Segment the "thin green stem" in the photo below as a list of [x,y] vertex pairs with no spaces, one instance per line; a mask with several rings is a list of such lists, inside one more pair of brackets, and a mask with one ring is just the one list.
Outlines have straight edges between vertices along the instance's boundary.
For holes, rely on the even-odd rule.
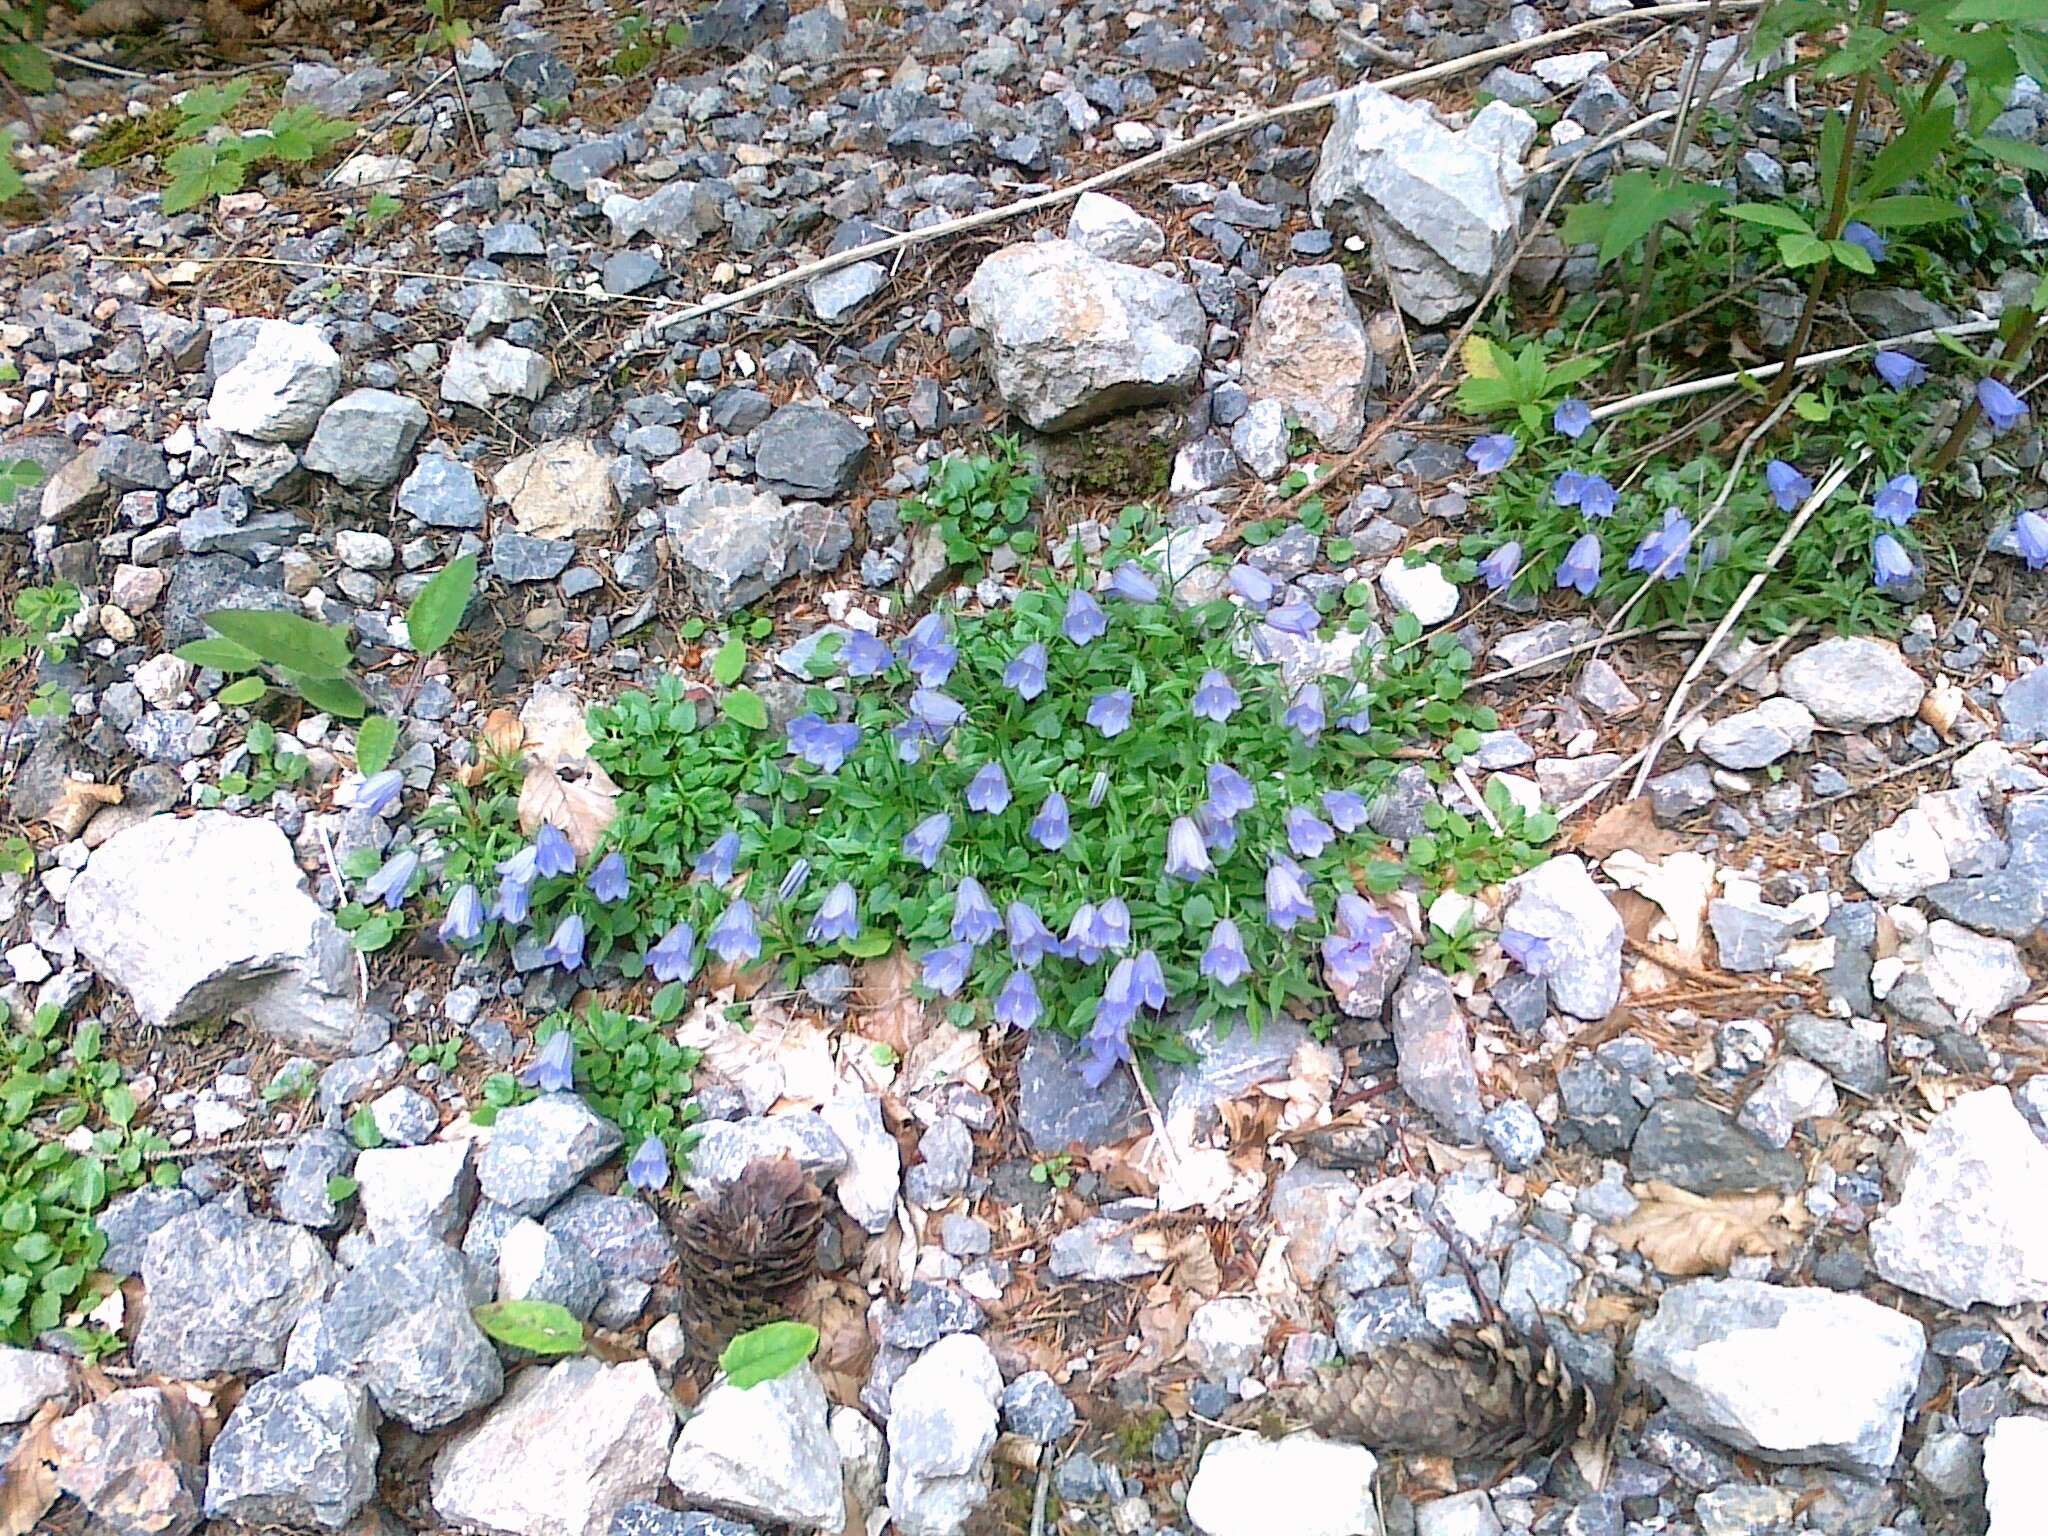
[[[1992,377],[2010,377],[2025,361],[2040,331],[2042,316],[2037,312],[2029,312],[2001,348],[2000,360],[1992,367]],[[1973,392],[1950,434],[1927,470],[1927,479],[1932,480],[1947,469],[1965,445],[1981,416],[1981,407]]]

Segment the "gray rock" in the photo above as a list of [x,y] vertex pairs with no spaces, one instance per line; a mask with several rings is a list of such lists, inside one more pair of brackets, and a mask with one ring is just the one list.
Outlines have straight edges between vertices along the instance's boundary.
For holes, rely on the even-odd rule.
[[1629,1162],[1631,1175],[1638,1181],[1659,1179],[1696,1194],[1707,1195],[1772,1188],[1797,1192],[1805,1183],[1802,1162],[1782,1151],[1766,1147],[1709,1104],[1693,1099],[1665,1099],[1651,1107],[1635,1136]]
[[1927,690],[1924,683],[1892,643],[1865,637],[1832,637],[1800,652],[1780,666],[1780,683],[1786,696],[1807,708],[1820,724],[1834,728],[1854,730],[1914,717]]
[[659,1277],[675,1259],[674,1246],[658,1214],[645,1202],[627,1195],[602,1195],[586,1188],[574,1191],[547,1214],[542,1224],[551,1232],[580,1246],[596,1260],[610,1282],[649,1282]]
[[1039,1369],[1019,1375],[1004,1389],[1000,1403],[1002,1428],[1041,1445],[1050,1445],[1064,1438],[1075,1427],[1077,1416],[1073,1406],[1048,1373]]
[[[84,1529],[92,1536],[188,1536],[200,1522],[204,1477],[200,1412],[184,1394],[152,1386],[115,1392],[52,1424],[50,1436],[57,1492],[76,1501],[85,1511]],[[33,1523],[38,1534],[76,1520],[75,1514],[64,1509],[65,1520]]]
[[825,1393],[812,1368],[807,1363],[787,1374],[744,1391],[727,1383],[710,1392],[676,1439],[666,1474],[687,1504],[747,1519],[781,1523],[804,1530],[838,1530],[845,1514],[839,1449],[831,1434]]
[[1354,449],[1363,433],[1367,398],[1375,361],[1361,315],[1351,297],[1340,265],[1293,267],[1279,273],[1262,297],[1244,344],[1241,367],[1242,385],[1254,400],[1276,400],[1333,452]]
[[[675,1409],[645,1359],[611,1365],[585,1356],[522,1371],[500,1403],[446,1445],[434,1459],[430,1494],[436,1515],[454,1527],[513,1536],[613,1536],[624,1511],[645,1506],[660,1487],[675,1428]],[[700,1526],[690,1536],[716,1536],[712,1526]]]
[[703,239],[724,226],[717,195],[706,183],[677,180],[668,183],[643,200],[620,194],[607,195],[601,207],[619,242],[629,242],[644,233],[663,244],[686,250],[692,249]]
[[736,1183],[749,1164],[757,1160],[793,1156],[809,1175],[823,1183],[847,1166],[848,1152],[820,1115],[813,1113],[794,1114],[708,1122],[691,1156],[687,1179],[693,1190],[706,1197]]
[[1870,1252],[1877,1271],[1893,1283],[1961,1309],[1983,1301],[2001,1307],[2048,1299],[2048,1213],[2038,1195],[2048,1177],[2048,1148],[2035,1136],[2004,1086],[1963,1095],[1938,1117],[1916,1150],[1897,1204],[1870,1226]]
[[1710,772],[1704,764],[1695,763],[1652,778],[1646,786],[1651,801],[1653,814],[1659,824],[1670,825],[1715,805],[1719,797]]
[[56,1401],[68,1406],[74,1399],[77,1385],[70,1362],[55,1354],[9,1347],[0,1349],[0,1426],[27,1422],[46,1403]]
[[354,1383],[326,1374],[300,1378],[277,1374],[252,1383],[216,1437],[208,1459],[205,1513],[210,1518],[242,1523],[337,1530],[347,1525],[375,1494],[378,1450],[375,1415],[365,1389]]
[[504,1378],[496,1351],[471,1316],[473,1280],[464,1255],[440,1241],[426,1238],[379,1242],[339,1279],[327,1301],[294,1332],[288,1364],[292,1369],[342,1376],[364,1384],[384,1412],[421,1431],[443,1427],[500,1396]]
[[406,1147],[419,1145],[432,1136],[439,1126],[439,1111],[431,1099],[413,1089],[399,1084],[378,1096],[368,1106],[372,1121],[386,1145]]
[[1468,1144],[1478,1140],[1484,1112],[1471,1048],[1469,1027],[1446,980],[1435,971],[1423,967],[1412,974],[1396,993],[1393,1002],[1392,1025],[1401,1086],[1411,1100],[1430,1114],[1452,1139]]
[[1709,903],[1708,918],[1715,937],[1718,959],[1723,969],[1740,973],[1767,971],[1773,969],[1793,939],[1810,926],[1809,920],[1799,913],[1758,900],[1716,899]]
[[1106,261],[1143,265],[1158,260],[1165,252],[1165,236],[1159,225],[1113,197],[1089,191],[1077,199],[1069,215],[1066,238],[1089,253]]
[[614,1517],[607,1536],[761,1536],[759,1528],[749,1523],[697,1512],[676,1512],[652,1503],[636,1501],[623,1506]]
[[1837,1084],[1864,1098],[1875,1100],[1884,1092],[1890,1074],[1884,1044],[1865,1035],[1847,1022],[1803,1013],[1788,1020],[1783,1031],[1786,1045],[1827,1070]]
[[835,1181],[835,1195],[848,1214],[871,1234],[885,1230],[895,1218],[897,1198],[901,1187],[901,1149],[884,1122],[880,1097],[872,1094],[848,1094],[827,1103],[820,1111],[823,1121],[844,1148],[848,1162]]
[[1114,1074],[1098,1088],[1090,1088],[1080,1076],[1086,1048],[1049,1030],[1037,1030],[1030,1033],[1019,1068],[1019,1121],[1032,1150],[1040,1156],[1056,1155],[1076,1146],[1090,1148],[1121,1140],[1145,1123],[1136,1088],[1123,1073]]
[[1252,403],[1232,426],[1229,440],[1234,457],[1258,479],[1274,480],[1287,468],[1289,443],[1285,408],[1278,400],[1262,399]]
[[1895,821],[1872,834],[1851,860],[1850,873],[1865,890],[1882,901],[1906,901],[1949,881],[1951,873],[1944,843],[1930,818],[1917,806],[1906,809]]
[[[1762,1460],[1784,1463],[1823,1463],[1868,1476],[1885,1474],[1898,1450],[1906,1411],[1913,1399],[1926,1346],[1924,1330],[1913,1319],[1869,1301],[1813,1288],[1794,1289],[1738,1280],[1702,1280],[1672,1288],[1637,1334],[1631,1361],[1634,1373],[1689,1423]],[[1826,1392],[1812,1390],[1816,1381],[1829,1384]]]
[[1222,1437],[1208,1444],[1186,1492],[1188,1520],[1202,1536],[1257,1536],[1272,1530],[1276,1504],[1284,1505],[1288,1536],[1378,1536],[1384,1528],[1374,1499],[1379,1464],[1371,1451],[1359,1445],[1328,1440],[1310,1431],[1300,1431],[1276,1440],[1255,1435]]
[[1523,1101],[1515,1099],[1502,1104],[1486,1115],[1481,1127],[1481,1136],[1488,1148],[1509,1172],[1522,1172],[1534,1166],[1546,1150],[1546,1138],[1543,1126],[1533,1110]]
[[1158,1272],[1163,1266],[1160,1259],[1138,1252],[1125,1223],[1103,1218],[1093,1218],[1055,1236],[1051,1244],[1051,1269],[1058,1278],[1107,1282],[1133,1279]]
[[358,1010],[355,965],[347,938],[308,895],[285,836],[274,822],[214,810],[189,817],[155,816],[118,833],[96,850],[70,890],[64,911],[81,955],[96,971],[128,992],[142,1020],[153,1029],[225,1015],[242,1019],[294,1051],[327,1058],[377,1047],[389,1031],[381,1019]]
[[1521,162],[1538,128],[1529,114],[1500,100],[1486,104],[1463,130],[1450,130],[1427,103],[1397,97],[1372,86],[1359,86],[1340,95],[1310,186],[1310,204],[1319,221],[1368,236],[1398,305],[1415,319],[1432,325],[1474,304],[1512,248],[1522,215]]
[[1193,289],[1146,268],[1105,261],[1068,240],[1017,243],[991,255],[979,265],[965,292],[970,320],[982,337],[998,392],[1010,409],[1040,431],[1068,430],[1125,410],[1184,398],[1197,383],[1207,325]]
[[[806,296],[817,319],[826,324],[835,324],[853,315],[888,284],[888,272],[881,264],[871,261],[861,261],[831,271],[811,280],[806,286]],[[804,14],[824,14],[822,10]]]
[[299,1227],[255,1218],[224,1200],[171,1219],[149,1238],[141,1271],[148,1302],[134,1346],[135,1364],[168,1377],[189,1379],[242,1370],[275,1370],[284,1359],[287,1338],[300,1319],[320,1300],[333,1274],[333,1265],[319,1242]]
[[754,467],[764,487],[785,497],[831,500],[849,491],[868,455],[867,435],[844,416],[819,405],[791,404],[776,410],[761,427]]
[[623,1145],[620,1131],[572,1093],[555,1093],[501,1111],[477,1168],[477,1182],[483,1195],[497,1205],[526,1216],[542,1212],[576,1185],[585,1174],[602,1165]]
[[208,423],[223,431],[268,443],[302,442],[312,434],[321,416],[339,392],[342,373],[340,357],[313,326],[261,318],[239,333],[230,346],[235,361],[224,368],[218,367],[206,410]]
[[552,365],[544,355],[497,336],[478,342],[456,339],[438,385],[441,400],[490,410],[499,399],[513,398],[538,402],[554,379]]
[[941,1340],[911,1365],[893,1389],[887,1429],[889,1452],[887,1491],[894,1524],[907,1536],[956,1536],[988,1497],[992,1479],[991,1456],[997,1437],[997,1407],[1003,1392],[1002,1378],[987,1344],[972,1334],[956,1334]]
[[334,1130],[317,1128],[302,1135],[288,1153],[284,1173],[276,1186],[273,1201],[277,1214],[285,1220],[318,1230],[328,1230],[342,1224],[348,1202],[335,1200],[328,1192],[331,1181],[349,1174],[358,1152],[350,1138]]
[[432,452],[422,456],[401,486],[397,496],[398,507],[431,526],[459,529],[481,529],[486,502],[474,471],[466,463]]
[[734,482],[708,482],[687,487],[664,516],[669,540],[693,596],[715,617],[723,617],[768,595],[789,579],[834,570],[852,544],[852,527],[844,509],[805,502],[784,503],[772,490],[751,490]]
[[146,1185],[114,1200],[99,1216],[97,1225],[108,1242],[99,1267],[120,1279],[140,1273],[148,1241],[157,1230],[175,1218],[199,1209],[200,1201],[190,1190]]
[[904,1185],[909,1196],[917,1205],[929,1207],[943,1204],[965,1190],[972,1163],[973,1146],[967,1127],[956,1117],[941,1114],[923,1134],[919,1143],[920,1162],[910,1169]]
[[507,530],[493,535],[490,552],[490,572],[499,580],[514,585],[550,581],[561,575],[577,555],[574,540],[538,538]]
[[1787,1146],[1798,1124],[1808,1120],[1833,1116],[1840,1102],[1826,1070],[1813,1063],[1795,1057],[1779,1061],[1743,1104],[1737,1121],[1766,1144],[1781,1148]]
[[2048,740],[2048,666],[2038,664],[2008,685],[1999,699],[1999,709],[2004,720],[2007,739],[2021,741]]
[[305,467],[329,475],[349,489],[375,489],[397,482],[411,462],[413,450],[431,423],[426,409],[412,398],[382,389],[354,389],[326,408],[304,452]]
[[1765,767],[1793,752],[1804,752],[1810,745],[1816,720],[1804,705],[1787,698],[1772,698],[1751,709],[1717,721],[1700,736],[1697,749],[1721,767],[1736,770],[1750,770]]
[[427,1238],[454,1240],[475,1200],[474,1141],[458,1140],[408,1148],[381,1147],[361,1152],[353,1167],[366,1223],[373,1238],[380,1243]]
[[583,1248],[552,1233],[531,1218],[522,1217],[500,1237],[497,1255],[497,1295],[499,1300],[538,1300],[560,1305],[580,1319],[588,1319],[605,1293],[607,1277]]
[[1563,1011],[1585,1020],[1603,1020],[1619,999],[1623,930],[1620,917],[1577,856],[1559,855],[1529,871],[1514,882],[1515,895],[1506,917],[1507,926],[1547,941],[1551,958],[1543,973],[1552,1002]]

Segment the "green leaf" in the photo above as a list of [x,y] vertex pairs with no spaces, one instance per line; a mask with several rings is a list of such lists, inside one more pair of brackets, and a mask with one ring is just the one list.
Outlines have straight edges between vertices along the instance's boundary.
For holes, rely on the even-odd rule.
[[15,144],[11,131],[0,129],[0,204],[8,201],[19,195],[24,190],[24,181],[13,159]]
[[248,161],[239,139],[219,143],[187,143],[167,154],[163,166],[172,178],[161,197],[161,210],[167,214],[186,211],[214,197],[238,192],[244,182]]
[[219,702],[230,707],[238,707],[256,702],[266,694],[268,685],[263,678],[256,676],[245,676],[225,686],[218,695]]
[[40,47],[28,42],[11,42],[0,45],[0,71],[16,84],[31,92],[38,93],[50,90],[56,82],[49,57]]
[[721,687],[729,687],[737,682],[744,668],[746,659],[746,649],[743,639],[735,635],[728,639],[716,654],[712,666],[712,676],[714,683]]
[[352,123],[327,117],[311,107],[300,105],[282,108],[269,123],[270,151],[280,159],[293,164],[308,164],[338,143],[353,136],[355,129]]
[[727,695],[723,702],[723,712],[726,717],[751,730],[764,730],[768,722],[766,707],[759,695],[749,690],[738,690]]
[[1972,141],[1973,147],[1995,161],[2029,172],[2048,174],[2048,151],[2032,143],[1986,135]]
[[1795,234],[1813,235],[1813,230],[1808,221],[1790,209],[1776,204],[1745,203],[1732,205],[1723,209],[1724,215],[1741,221]]
[[810,1325],[789,1321],[776,1321],[735,1336],[720,1356],[719,1365],[733,1385],[743,1390],[788,1374],[809,1359],[819,1343],[819,1331]]
[[321,625],[294,614],[264,610],[223,609],[205,615],[205,623],[217,633],[257,654],[265,661],[309,677],[338,678],[345,675],[352,658],[346,627]]
[[329,1201],[338,1204],[346,1201],[355,1195],[359,1187],[358,1181],[353,1177],[338,1175],[327,1180],[325,1191]]
[[2047,19],[2040,0],[1961,0],[1948,13],[1948,19],[1957,23],[1978,22],[2029,22],[2038,23]]
[[283,674],[286,680],[307,702],[324,711],[350,719],[360,719],[367,711],[367,702],[354,684],[345,678],[314,678],[288,671]]
[[200,86],[187,91],[177,103],[181,119],[178,130],[179,137],[194,138],[224,121],[228,115],[248,94],[255,84],[253,78],[241,78],[220,86]]
[[198,667],[212,668],[230,674],[255,670],[263,659],[246,647],[229,640],[216,636],[195,640],[176,648],[174,655]]
[[352,1115],[348,1123],[350,1138],[359,1149],[368,1150],[380,1147],[384,1144],[384,1138],[368,1105],[362,1105]]
[[544,1358],[580,1354],[584,1349],[583,1325],[568,1309],[556,1303],[531,1299],[488,1303],[473,1309],[473,1316],[486,1335],[505,1346]]
[[1857,197],[1862,200],[1875,198],[1924,173],[1933,167],[1954,132],[1953,111],[1937,108],[1923,114],[1876,155],[1857,190]]
[[134,1092],[124,1084],[117,1083],[106,1091],[101,1100],[102,1110],[109,1123],[124,1129],[132,1123],[137,1107]]
[[452,561],[422,588],[407,612],[407,634],[416,652],[423,657],[435,655],[446,645],[459,627],[474,589],[478,567],[476,555],[464,555]]
[[1787,266],[1796,268],[1808,266],[1827,260],[1831,254],[1829,244],[1813,236],[1787,233],[1780,236],[1778,241],[1780,256]]
[[1864,275],[1875,275],[1876,265],[1868,250],[1845,238],[1828,242],[1828,248],[1835,260],[1851,270]]
[[1879,230],[1917,227],[1951,221],[1963,217],[1964,209],[1952,200],[1922,195],[1896,195],[1877,199],[1858,208],[1857,215],[1862,221]]
[[387,717],[379,715],[366,718],[358,729],[356,754],[358,772],[367,777],[382,771],[391,760],[398,739],[398,729],[395,723]]
[[1846,142],[1846,122],[1843,112],[1831,110],[1824,114],[1817,164],[1819,188],[1830,195],[1835,184]]

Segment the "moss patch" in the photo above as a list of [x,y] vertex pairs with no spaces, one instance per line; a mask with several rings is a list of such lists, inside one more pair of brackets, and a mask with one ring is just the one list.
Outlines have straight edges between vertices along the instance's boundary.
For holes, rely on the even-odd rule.
[[172,143],[182,116],[176,108],[167,105],[140,117],[124,117],[110,127],[82,153],[81,162],[94,169],[126,164],[145,155],[161,155]]
[[1180,435],[1181,412],[1171,407],[1121,415],[1072,432],[1029,435],[1026,446],[1049,482],[1063,489],[1081,493],[1118,495],[1134,502],[1158,497],[1168,488],[1174,451]]

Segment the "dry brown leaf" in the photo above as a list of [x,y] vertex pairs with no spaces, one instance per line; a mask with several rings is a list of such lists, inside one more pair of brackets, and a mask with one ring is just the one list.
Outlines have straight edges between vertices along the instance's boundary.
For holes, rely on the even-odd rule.
[[121,804],[124,792],[118,787],[84,780],[68,779],[63,783],[56,801],[40,819],[55,827],[66,837],[76,837],[102,806]]
[[1584,1303],[1581,1327],[1583,1333],[1590,1334],[1632,1328],[1644,1309],[1644,1302],[1621,1292],[1602,1292]]
[[516,712],[499,707],[488,714],[480,733],[480,743],[487,752],[501,758],[510,758],[523,751],[527,740],[527,727]]
[[932,1030],[932,1013],[913,990],[920,969],[908,949],[900,946],[887,955],[867,963],[861,969],[856,1008],[850,1012],[850,1021],[862,1038],[890,1046],[900,1061]]
[[589,859],[616,816],[618,787],[601,766],[589,761],[573,764],[556,763],[538,754],[530,758],[517,804],[522,831],[531,838],[543,824],[553,824],[566,835],[580,860]]
[[1607,1229],[1618,1245],[1634,1249],[1666,1275],[1683,1278],[1724,1272],[1734,1257],[1771,1255],[1804,1224],[1805,1214],[1795,1199],[1766,1192],[1705,1197],[1654,1180],[1642,1187],[1643,1199],[1630,1218]]
[[1633,849],[1652,860],[1685,847],[1685,840],[1655,822],[1648,798],[1637,798],[1622,802],[1603,813],[1576,835],[1576,847],[1594,859],[1603,859],[1623,849]]
[[6,1466],[5,1480],[0,1480],[0,1536],[23,1536],[41,1528],[41,1521],[58,1496],[57,1454],[52,1435],[53,1428],[64,1415],[63,1405],[55,1401],[44,1404],[31,1421]]
[[1132,1244],[1135,1250],[1163,1262],[1162,1283],[1205,1299],[1212,1299],[1221,1291],[1222,1279],[1206,1229],[1198,1226],[1176,1233],[1164,1228],[1152,1228],[1133,1235]]

